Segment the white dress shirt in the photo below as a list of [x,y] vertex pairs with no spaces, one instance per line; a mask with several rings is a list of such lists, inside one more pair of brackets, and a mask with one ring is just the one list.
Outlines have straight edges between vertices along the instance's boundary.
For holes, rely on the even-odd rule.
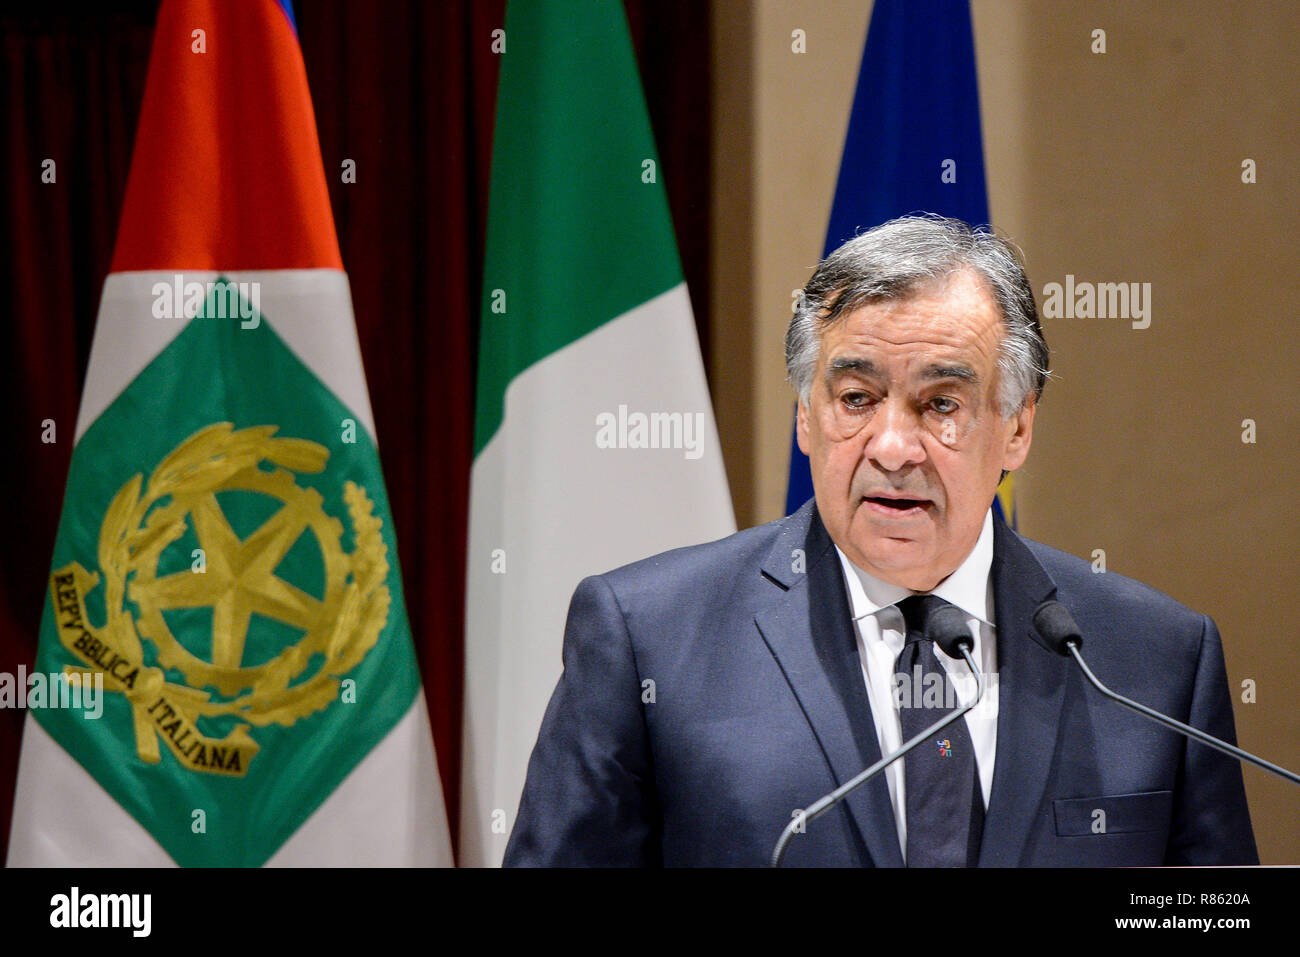
[[[915,592],[880,580],[858,567],[836,546],[845,578],[857,639],[859,655],[881,754],[886,756],[901,747],[901,723],[895,699],[893,678],[897,659],[905,644],[906,626],[896,603]],[[991,571],[993,552],[993,527],[990,510],[974,547],[960,566],[931,592],[963,611],[974,640],[972,656],[985,674],[986,691],[981,703],[964,717],[974,747],[985,806],[989,801],[995,759],[998,704],[996,638]],[[905,759],[896,760],[885,771],[901,849],[906,855]],[[949,676],[963,705],[975,696],[975,680],[963,658],[952,659],[936,646],[934,655]]]

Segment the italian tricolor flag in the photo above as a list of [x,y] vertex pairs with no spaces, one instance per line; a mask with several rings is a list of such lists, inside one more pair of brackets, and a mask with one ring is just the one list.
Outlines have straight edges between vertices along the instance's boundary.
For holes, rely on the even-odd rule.
[[103,290],[41,628],[36,670],[104,687],[102,715],[74,707],[34,709],[25,727],[8,863],[70,865],[450,864],[452,854],[350,300],[332,219],[308,87],[291,11],[272,0],[167,0],[161,7],[114,259]]
[[522,0],[508,4],[496,119],[482,309],[468,563],[464,758],[460,862],[471,865],[500,864],[519,801],[528,760],[549,697],[562,670],[561,648],[568,602],[580,579],[659,551],[722,537],[736,530],[692,313],[678,258],[665,191],[622,3]]

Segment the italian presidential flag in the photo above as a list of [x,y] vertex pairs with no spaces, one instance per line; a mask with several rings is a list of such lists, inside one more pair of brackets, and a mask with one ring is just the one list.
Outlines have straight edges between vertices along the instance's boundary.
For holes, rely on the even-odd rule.
[[669,548],[715,539],[736,530],[690,305],[622,3],[526,0],[508,5],[497,107],[484,281],[469,533],[464,754],[460,862],[471,866],[500,864],[519,801],[528,761],[547,702],[562,669],[561,648],[568,602],[580,579]]
[[47,593],[35,670],[80,688],[103,687],[102,714],[85,707],[34,707],[24,729],[8,863],[50,865],[449,864],[451,857],[444,809],[351,306],[330,209],[308,87],[290,8],[268,0],[167,0],[161,7],[114,259],[103,289]]

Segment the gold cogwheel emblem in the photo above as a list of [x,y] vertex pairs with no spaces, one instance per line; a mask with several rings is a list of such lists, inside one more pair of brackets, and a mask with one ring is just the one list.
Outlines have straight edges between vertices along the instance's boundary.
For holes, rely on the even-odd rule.
[[[340,676],[353,669],[375,644],[389,614],[386,549],[370,500],[360,486],[346,481],[343,494],[353,529],[354,551],[342,549],[343,523],[324,512],[320,492],[297,484],[294,473],[322,472],[330,452],[316,442],[275,436],[275,425],[234,430],[231,423],[216,423],[187,438],[162,461],[146,481],[137,474],[120,489],[104,515],[97,554],[105,585],[106,622],[101,629],[88,624],[83,599],[99,578],[75,563],[53,573],[51,587],[63,644],[89,666],[83,673],[103,672],[106,685],[131,699],[140,757],[157,762],[161,738],[181,760],[196,770],[242,775],[258,748],[247,732],[249,726],[289,725],[339,699]],[[309,531],[324,561],[324,594],[319,599],[279,577],[275,571],[291,548]],[[245,647],[253,614],[279,621],[302,633],[302,638],[263,663],[245,664]],[[250,536],[241,539],[231,526],[216,496],[231,491],[256,493],[276,500],[277,508]],[[212,632],[209,658],[200,657],[173,634],[164,611],[211,608]],[[188,531],[195,533],[203,553],[203,568],[158,575],[160,555]],[[224,739],[208,738],[197,727],[198,718],[232,716],[243,722]],[[142,638],[156,647],[156,665],[145,666]],[[166,680],[167,669],[184,675],[184,684]],[[140,612],[132,616],[127,597]]]

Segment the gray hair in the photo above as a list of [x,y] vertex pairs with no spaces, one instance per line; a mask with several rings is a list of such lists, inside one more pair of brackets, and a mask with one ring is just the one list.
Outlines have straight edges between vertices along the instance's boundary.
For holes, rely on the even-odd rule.
[[1000,384],[999,406],[1004,419],[1021,411],[1031,394],[1040,399],[1049,373],[1049,352],[1041,330],[1036,303],[1018,247],[983,227],[976,229],[959,220],[932,215],[901,217],[877,226],[844,243],[821,262],[800,295],[786,334],[785,347],[788,377],[802,401],[808,402],[824,330],[846,313],[871,302],[906,299],[928,285],[967,267],[975,271],[987,284],[1000,311],[1005,330],[998,360]]

